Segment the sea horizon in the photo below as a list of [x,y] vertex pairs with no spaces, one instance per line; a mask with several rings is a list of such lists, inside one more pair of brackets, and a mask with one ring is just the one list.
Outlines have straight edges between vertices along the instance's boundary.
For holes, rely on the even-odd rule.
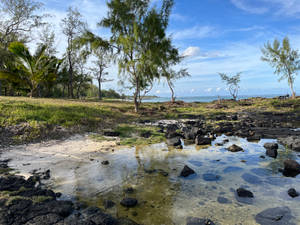
[[[225,100],[232,99],[232,97],[228,95],[220,96],[215,95],[217,96],[182,96],[176,97],[176,101],[193,102],[210,102],[221,99],[227,99]],[[238,100],[243,99],[253,98],[257,97],[266,98],[272,98],[280,96],[282,96],[282,94],[262,94],[258,95],[240,95],[238,98]],[[142,102],[169,102],[171,99],[171,97],[166,97],[156,96],[156,97],[144,99]]]

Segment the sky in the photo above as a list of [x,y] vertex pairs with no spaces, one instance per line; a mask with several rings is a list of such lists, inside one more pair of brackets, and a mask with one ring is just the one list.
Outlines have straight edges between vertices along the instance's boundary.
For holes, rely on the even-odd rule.
[[[275,38],[282,40],[285,36],[289,37],[293,48],[300,49],[300,0],[176,0],[170,19],[169,27],[167,32],[172,38],[174,44],[185,58],[178,68],[186,68],[191,76],[175,82],[175,88],[176,96],[209,96],[224,95],[228,93],[226,86],[221,80],[218,74],[220,72],[234,75],[238,72],[242,72],[240,88],[240,95],[284,94],[291,93],[286,80],[278,82],[279,76],[274,74],[274,70],[268,63],[261,61],[261,49],[267,41],[272,42]],[[97,23],[107,14],[106,0],[43,0],[44,5],[43,12],[52,15],[47,20],[53,24],[57,38],[56,44],[60,52],[64,51],[66,44],[65,37],[61,34],[60,21],[66,16],[66,11],[69,6],[77,7],[92,30],[99,35],[105,38],[110,38],[109,30],[97,27]],[[115,80],[104,84],[104,89],[112,88],[127,94],[131,93],[118,86],[118,71],[117,66],[112,64],[108,71],[110,77]],[[150,95],[169,96],[170,92],[166,83],[162,80],[154,86]],[[300,76],[295,82],[296,92],[300,93]],[[152,5],[158,5],[160,0],[153,0]]]

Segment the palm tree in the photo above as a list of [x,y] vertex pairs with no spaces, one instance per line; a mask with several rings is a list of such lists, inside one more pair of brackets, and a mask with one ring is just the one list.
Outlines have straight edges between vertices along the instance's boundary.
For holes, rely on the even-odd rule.
[[61,61],[55,57],[50,57],[45,55],[45,51],[47,48],[47,46],[42,46],[37,49],[34,55],[31,55],[27,47],[23,43],[17,42],[12,42],[9,47],[9,51],[13,53],[16,56],[13,67],[7,68],[0,70],[0,77],[2,77],[19,82],[26,84],[30,90],[30,97],[33,97],[35,95],[40,83],[44,81],[55,80],[57,75],[58,70],[61,63]]

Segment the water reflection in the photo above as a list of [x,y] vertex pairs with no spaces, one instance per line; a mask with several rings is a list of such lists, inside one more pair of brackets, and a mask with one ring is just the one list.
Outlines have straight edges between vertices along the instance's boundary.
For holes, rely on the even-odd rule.
[[[265,155],[264,143],[276,140],[262,140],[257,143],[249,142],[241,138],[229,137],[229,142],[217,148],[214,143],[220,143],[227,137],[223,136],[216,139],[212,146],[201,148],[192,145],[185,145],[183,150],[169,149],[163,144],[125,149],[120,149],[114,152],[94,152],[89,155],[93,160],[83,158],[79,160],[65,159],[58,160],[51,166],[52,178],[50,183],[56,190],[61,192],[68,198],[76,198],[90,205],[94,205],[103,208],[106,200],[114,201],[116,205],[106,211],[119,217],[127,217],[139,223],[147,225],[158,224],[186,224],[186,217],[192,217],[208,218],[220,224],[256,224],[254,218],[256,214],[268,208],[283,206],[288,206],[296,218],[294,222],[300,224],[300,213],[299,198],[291,199],[287,194],[287,190],[292,187],[300,188],[300,176],[293,178],[284,177],[277,170],[283,166],[283,161],[288,158],[299,160],[296,154],[280,146],[279,153],[277,159],[266,157],[262,159],[260,155]],[[236,196],[235,190],[240,187],[244,187],[252,191],[255,198],[249,201]],[[126,197],[135,198],[139,201],[136,207],[128,209],[120,205],[120,201]],[[185,164],[194,169],[197,175],[186,178],[178,177]],[[244,152],[231,153],[225,149],[233,144],[243,147]],[[110,165],[102,165],[101,160],[108,160]],[[16,161],[13,165],[20,165],[23,161]],[[46,155],[44,160],[49,160]],[[24,162],[29,158],[23,158]],[[25,168],[19,167],[20,171]]]

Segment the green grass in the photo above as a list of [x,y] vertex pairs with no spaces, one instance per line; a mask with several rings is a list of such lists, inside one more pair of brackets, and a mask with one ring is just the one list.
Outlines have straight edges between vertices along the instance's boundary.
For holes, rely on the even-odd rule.
[[[158,143],[165,141],[165,137],[163,133],[159,132],[159,128],[155,127],[147,126],[142,126],[134,125],[122,124],[118,126],[117,126],[115,130],[116,131],[120,133],[119,137],[120,139],[120,144],[122,145],[129,146],[146,145]],[[104,140],[108,141],[114,139],[109,137],[105,137],[101,135],[94,135],[90,136],[95,140],[98,141],[104,141]],[[149,133],[149,137],[142,137],[143,135]]]
[[[153,131],[153,135],[146,140],[140,137],[139,132],[143,132],[142,128],[133,127],[127,124],[143,119],[151,120],[189,118],[193,116],[203,116],[207,119],[211,119],[220,114],[228,114],[243,111],[270,112],[278,112],[285,113],[294,112],[300,115],[300,98],[283,100],[254,98],[246,101],[226,101],[210,103],[180,103],[176,104],[166,103],[143,103],[139,114],[134,113],[134,105],[130,102],[111,100],[97,101],[89,100],[47,99],[41,99],[21,97],[0,97],[0,127],[13,126],[24,123],[29,124],[30,128],[25,136],[16,136],[12,138],[18,143],[24,141],[37,140],[43,131],[48,129],[48,126],[54,126],[58,125],[77,133],[90,131],[98,133],[107,128],[115,129],[121,133],[121,142],[127,144],[157,142],[163,139],[162,135]],[[215,106],[226,106],[221,108]]]

